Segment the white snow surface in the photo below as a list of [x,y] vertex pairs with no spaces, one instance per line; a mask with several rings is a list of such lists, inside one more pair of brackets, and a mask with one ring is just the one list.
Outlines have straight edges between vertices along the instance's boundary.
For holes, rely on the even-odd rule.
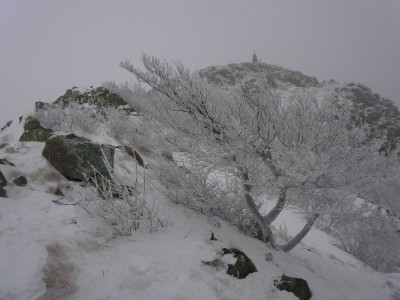
[[[312,299],[323,300],[395,300],[394,294],[400,295],[400,275],[375,272],[335,246],[333,238],[316,229],[312,229],[302,243],[288,254],[271,250],[264,243],[243,234],[234,227],[219,219],[212,219],[171,202],[163,195],[161,187],[148,192],[148,199],[156,202],[161,213],[169,215],[170,225],[164,229],[151,233],[144,229],[134,232],[131,236],[108,239],[102,234],[106,225],[91,216],[78,205],[58,205],[51,200],[59,198],[48,191],[61,184],[66,194],[66,202],[81,201],[80,185],[66,182],[62,177],[56,181],[44,180],[39,174],[55,171],[41,155],[44,143],[22,143],[17,141],[23,130],[18,120],[14,120],[11,126],[0,132],[0,144],[7,142],[7,146],[0,150],[0,157],[14,163],[16,167],[0,165],[1,170],[8,180],[20,174],[27,176],[28,183],[27,187],[17,187],[9,180],[6,189],[9,198],[0,198],[0,300],[28,300],[40,298],[47,291],[43,278],[43,269],[47,261],[46,245],[57,242],[63,247],[74,266],[73,281],[77,288],[63,299],[113,300],[122,299],[189,299],[194,300],[233,299],[274,299],[281,300],[298,299],[293,294],[278,290],[273,282],[283,274],[306,279],[313,293]],[[223,247],[241,249],[254,263],[259,271],[241,280],[226,275],[226,268],[216,269],[201,262],[216,259]],[[274,224],[275,229],[286,227],[289,235],[294,235],[304,224],[301,215],[294,210],[285,210]],[[130,165],[123,159],[129,159],[122,155],[116,155],[118,166]],[[267,262],[264,255],[271,251],[274,260]],[[212,232],[219,241],[209,241]]]

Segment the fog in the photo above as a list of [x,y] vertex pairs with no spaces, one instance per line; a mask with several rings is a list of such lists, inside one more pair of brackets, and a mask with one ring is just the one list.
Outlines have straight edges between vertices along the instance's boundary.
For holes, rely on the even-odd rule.
[[130,74],[118,66],[121,60],[129,59],[133,64],[140,65],[140,55],[144,53],[171,60],[181,60],[191,71],[213,65],[221,65],[236,62],[250,61],[254,50],[263,62],[278,65],[299,71],[322,80],[355,81],[369,86],[376,92],[400,105],[400,0],[338,0],[332,1],[310,0],[277,1],[255,0],[250,1],[226,0],[205,0],[199,1],[179,0],[160,1],[118,0],[111,1],[97,0],[0,0],[0,124],[24,114],[31,112],[35,101],[53,101],[72,86],[87,87],[100,84],[105,81],[131,81]]

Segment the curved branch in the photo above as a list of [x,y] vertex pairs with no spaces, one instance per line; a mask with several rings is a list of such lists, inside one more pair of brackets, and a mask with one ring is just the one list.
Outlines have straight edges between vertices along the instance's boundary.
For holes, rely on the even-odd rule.
[[286,244],[284,245],[280,245],[279,247],[282,251],[287,252],[291,250],[300,243],[300,242],[308,233],[311,229],[316,220],[318,219],[319,215],[320,214],[313,214],[307,222],[301,231]]
[[266,224],[270,225],[278,216],[282,211],[286,202],[286,192],[287,188],[285,186],[281,191],[277,202],[274,208],[265,216],[263,218]]

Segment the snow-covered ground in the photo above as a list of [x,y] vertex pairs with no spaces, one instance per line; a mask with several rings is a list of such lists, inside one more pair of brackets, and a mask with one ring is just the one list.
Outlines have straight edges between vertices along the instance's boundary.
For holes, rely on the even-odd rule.
[[[245,236],[234,227],[221,220],[211,218],[172,203],[156,187],[148,191],[148,197],[157,202],[160,212],[169,216],[169,226],[151,233],[144,228],[135,232],[131,236],[108,239],[103,233],[106,225],[93,218],[79,205],[61,205],[51,201],[59,198],[50,192],[61,185],[66,194],[66,202],[78,201],[82,196],[79,185],[69,183],[61,177],[57,177],[55,171],[41,155],[44,143],[21,143],[17,141],[22,131],[22,125],[16,119],[10,127],[0,132],[0,144],[7,142],[7,146],[0,150],[0,157],[14,163],[16,167],[0,165],[1,171],[10,179],[20,174],[28,177],[27,187],[17,187],[11,181],[5,189],[10,198],[0,198],[0,300],[38,299],[47,292],[43,272],[49,264],[50,246],[57,244],[63,249],[58,257],[71,266],[72,273],[66,275],[71,284],[66,286],[71,290],[64,298],[48,295],[46,299],[96,299],[100,300],[133,299],[189,299],[193,300],[216,299],[297,299],[293,294],[277,290],[273,282],[283,274],[306,279],[313,293],[312,299],[323,300],[347,299],[352,300],[395,300],[394,294],[400,295],[400,275],[375,272],[333,245],[334,240],[325,233],[312,229],[302,243],[289,253],[275,252],[258,240]],[[259,271],[241,280],[228,276],[225,268],[217,269],[201,263],[216,258],[223,247],[241,249],[254,263]],[[304,225],[301,216],[294,211],[284,211],[273,226],[277,229],[287,227],[287,234],[293,235]],[[266,252],[272,252],[273,261],[265,261]],[[215,234],[217,241],[210,241],[211,232]],[[116,164],[125,164],[122,160]]]

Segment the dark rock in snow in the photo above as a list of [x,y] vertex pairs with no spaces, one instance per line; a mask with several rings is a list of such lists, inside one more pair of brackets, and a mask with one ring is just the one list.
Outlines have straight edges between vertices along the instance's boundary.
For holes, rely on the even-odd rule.
[[27,181],[26,177],[22,176],[19,177],[15,179],[14,178],[14,183],[18,186],[22,187],[26,186],[27,182]]
[[110,145],[102,145],[96,144],[85,138],[76,136],[75,134],[70,134],[65,136],[55,136],[47,141],[42,154],[59,172],[69,180],[76,181],[83,181],[91,179],[95,174],[95,169],[102,175],[106,177],[110,175],[106,164],[103,159],[103,153],[111,168],[113,168],[114,162],[114,147]]
[[223,251],[223,255],[232,254],[237,260],[234,265],[230,264],[228,265],[228,269],[226,274],[236,277],[239,279],[243,279],[243,278],[247,277],[248,274],[252,273],[257,272],[257,270],[253,262],[241,251],[233,248],[231,249],[223,248],[222,251]]
[[8,198],[7,197],[6,191],[2,188],[4,187],[0,187],[0,197],[4,198]]
[[2,127],[1,130],[5,130],[6,128],[11,126],[12,122],[13,121],[8,121],[5,126]]
[[129,155],[135,159],[138,164],[142,167],[145,167],[144,161],[142,157],[138,154],[138,152],[127,146],[124,146],[125,150]]
[[6,159],[0,159],[0,165],[9,165],[15,167],[15,164],[11,162]]
[[312,295],[310,289],[306,280],[299,278],[290,277],[283,274],[281,279],[279,281],[277,280],[276,279],[274,283],[277,288],[282,291],[283,290],[290,292],[297,296],[300,300],[306,300],[310,299]]
[[0,170],[0,187],[3,187],[7,185],[7,181],[2,172]]
[[267,252],[265,255],[265,259],[268,263],[269,262],[273,260],[273,257],[271,252]]

